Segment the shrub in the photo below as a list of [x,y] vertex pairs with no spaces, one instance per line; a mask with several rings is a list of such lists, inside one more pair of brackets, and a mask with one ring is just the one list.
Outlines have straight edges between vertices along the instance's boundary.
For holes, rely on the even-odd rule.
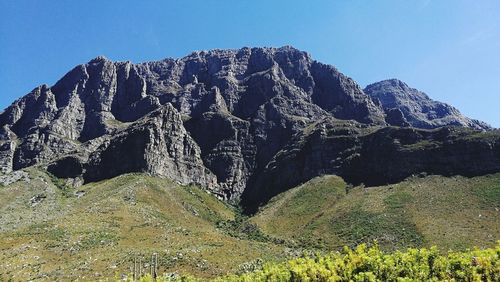
[[[399,251],[390,254],[381,251],[377,244],[369,248],[364,243],[353,249],[346,247],[343,252],[332,253],[324,256],[320,255],[295,259],[281,263],[267,264],[263,266],[262,270],[239,275],[231,275],[213,279],[214,282],[287,281],[295,282],[320,281],[464,281],[500,281],[500,240],[496,247],[482,250],[476,249],[463,252],[452,252],[442,255],[436,247],[428,249],[409,249],[403,252]],[[201,280],[187,276],[178,278],[160,278],[155,281],[198,281]],[[151,277],[145,277],[142,281],[154,281]]]

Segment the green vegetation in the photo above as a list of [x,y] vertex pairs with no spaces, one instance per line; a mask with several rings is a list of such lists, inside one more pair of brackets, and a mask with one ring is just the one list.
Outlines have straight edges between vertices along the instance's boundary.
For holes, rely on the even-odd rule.
[[389,209],[395,209],[404,208],[406,204],[410,203],[413,198],[411,194],[402,191],[398,191],[398,192],[393,193],[388,196],[384,199],[384,202]]
[[264,242],[272,240],[262,232],[256,224],[250,222],[248,217],[241,214],[237,214],[235,220],[221,221],[216,224],[218,228],[225,231],[228,234],[236,238]]
[[[439,279],[451,279],[462,272],[475,278],[481,271],[477,259],[491,251],[465,251],[475,246],[485,249],[495,247],[500,233],[500,174],[472,178],[431,176],[411,178],[398,184],[376,187],[349,187],[341,178],[334,176],[318,177],[275,197],[254,216],[244,216],[238,209],[219,200],[205,191],[194,186],[180,186],[168,180],[151,177],[143,174],[129,174],[67,190],[64,182],[54,178],[41,170],[29,169],[30,181],[19,181],[0,189],[0,274],[3,279],[22,280],[96,280],[114,277],[116,273],[131,273],[134,262],[141,263],[144,275],[153,254],[158,254],[158,273],[169,273],[167,277],[181,277],[186,274],[202,279],[217,279],[221,281],[263,281],[273,276],[294,281],[307,281],[304,273],[319,277],[317,273],[330,273],[330,278],[347,273],[352,280],[377,278],[384,273],[419,280],[416,270],[407,275],[397,271],[404,266],[422,268],[418,275]],[[370,244],[375,240],[379,243],[375,249],[363,249],[370,259],[354,251],[338,253],[345,246],[353,248],[364,243]],[[434,270],[424,265],[425,257],[431,253],[440,258],[441,264]],[[426,249],[401,253],[406,247],[429,248],[436,244],[441,251]],[[478,257],[470,265],[465,264],[472,256]],[[446,276],[432,276],[445,270]],[[498,256],[493,269],[498,269]],[[448,250],[456,251],[446,256]],[[339,265],[341,257],[344,265]]]
[[82,250],[86,250],[94,248],[98,248],[104,246],[109,245],[111,246],[118,241],[118,239],[116,235],[112,233],[104,231],[100,230],[102,231],[90,232],[78,243],[78,247]]
[[[297,258],[283,263],[265,264],[261,270],[239,275],[231,275],[213,279],[214,282],[278,281],[500,281],[500,240],[496,248],[482,250],[476,249],[464,252],[451,252],[443,256],[435,246],[429,249],[409,249],[404,252],[397,251],[389,254],[385,253],[376,245],[370,248],[363,244],[354,249],[344,248],[344,251],[321,256]],[[155,281],[203,281],[187,276],[179,278],[160,278]],[[156,280],[148,276],[139,281],[147,282]]]
[[[129,273],[135,260],[148,263],[153,253],[158,253],[159,272],[191,273],[199,277],[214,277],[238,271],[240,266],[259,259],[270,261],[282,260],[286,253],[284,247],[267,241],[241,239],[216,225],[220,222],[233,222],[239,214],[236,210],[203,190],[192,186],[182,187],[168,180],[155,178],[141,174],[128,174],[113,179],[78,187],[79,196],[66,197],[45,172],[30,170],[31,179],[29,183],[21,181],[0,189],[0,275],[5,278],[12,277],[14,281],[43,280],[59,281],[72,280],[95,280],[114,277],[115,273]],[[41,194],[46,195],[35,205],[31,205],[31,198]]]
[[49,177],[52,184],[60,190],[65,197],[69,197],[73,196],[72,191],[73,190],[72,187],[67,184],[64,179],[59,178],[50,173],[47,172],[47,176]]
[[359,205],[347,213],[335,216],[330,227],[336,235],[353,245],[377,239],[383,239],[386,244],[386,248],[403,248],[406,246],[421,246],[422,239],[415,226],[407,217],[403,216],[396,212],[390,212],[380,213],[365,211]]
[[486,183],[484,183],[483,187],[479,187],[474,190],[474,195],[479,198],[479,199],[483,207],[489,207],[493,206],[496,208],[500,208],[500,182],[498,179],[490,177],[486,177]]
[[474,131],[471,129],[466,130],[462,129],[460,138],[461,137],[465,138],[467,140],[494,140],[500,136],[500,130],[497,130],[499,129],[483,132]]
[[429,149],[439,147],[439,143],[438,143],[435,141],[425,140],[424,140],[411,144],[407,144],[403,146],[402,147],[403,150],[411,150],[409,151],[420,150]]
[[325,250],[339,250],[345,245],[353,247],[359,244],[377,240],[383,250],[393,250],[408,247],[429,247],[435,245],[445,250],[463,250],[476,246],[485,248],[494,246],[500,232],[500,173],[475,178],[431,176],[411,178],[397,184],[378,187],[357,187],[349,188],[339,177],[331,176],[318,177],[300,186],[276,196],[251,219],[265,234],[296,242],[300,246]]
[[283,237],[298,241],[302,241],[302,245],[311,246],[315,246],[316,242],[312,239],[308,231],[314,228],[315,219],[322,216],[325,210],[330,209],[340,199],[346,195],[346,184],[341,178],[334,176],[324,176],[326,177],[316,178],[300,186],[290,190],[275,197],[255,216],[250,220],[266,233],[278,237]]
[[355,245],[377,239],[385,243],[386,248],[402,248],[412,246],[420,246],[422,243],[422,238],[412,220],[405,212],[404,207],[413,199],[409,193],[398,191],[387,196],[384,200],[385,210],[376,212],[364,210],[359,203],[346,213],[334,216],[331,228],[335,234],[342,238],[347,238],[347,242],[351,245]]

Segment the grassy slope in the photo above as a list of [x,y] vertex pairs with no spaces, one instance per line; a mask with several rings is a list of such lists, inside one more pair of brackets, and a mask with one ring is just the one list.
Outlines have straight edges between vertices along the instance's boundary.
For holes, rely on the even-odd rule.
[[[237,270],[239,265],[257,258],[273,260],[283,253],[283,249],[271,244],[250,240],[242,240],[230,236],[224,231],[216,228],[217,222],[232,220],[235,215],[234,210],[212,196],[194,187],[181,187],[167,180],[138,175],[125,175],[106,181],[81,187],[86,194],[79,198],[72,196],[74,191],[64,192],[51,183],[50,177],[38,171],[30,170],[33,179],[30,183],[18,182],[7,187],[0,187],[0,280],[13,276],[16,280],[47,279],[53,280],[83,278],[112,277],[116,273],[129,273],[134,257],[147,262],[154,252],[159,253],[160,272],[188,272],[200,277],[209,277]],[[46,196],[37,206],[31,207],[30,200],[33,196],[42,194]]]
[[340,178],[333,176],[326,176],[314,179],[296,188],[277,196],[252,219],[263,231],[271,235],[284,236],[288,239],[328,249],[336,249],[344,245],[352,246],[362,242],[368,242],[377,239],[382,247],[389,250],[409,246],[425,246],[436,245],[443,249],[462,250],[473,246],[484,247],[492,247],[500,237],[500,174],[473,178],[430,176],[423,178],[412,178],[398,184],[371,188],[358,187],[347,189],[346,185]]
[[[138,174],[125,175],[109,180],[80,187],[85,194],[79,198],[73,195],[75,191],[66,191],[60,182],[37,170],[30,170],[31,183],[19,182],[0,189],[0,279],[14,276],[16,280],[43,279],[58,280],[63,279],[110,277],[117,273],[129,273],[134,257],[146,262],[154,252],[159,254],[160,271],[186,273],[199,277],[212,277],[252,266],[246,263],[260,258],[266,261],[287,258],[297,253],[296,247],[334,249],[377,239],[383,249],[436,245],[444,249],[461,250],[470,246],[491,247],[500,239],[500,174],[473,178],[431,176],[423,178],[413,178],[399,184],[372,188],[355,187],[349,189],[343,180],[335,176],[319,177],[277,196],[253,218],[242,217],[231,207],[195,187],[181,187],[169,181]],[[33,207],[30,200],[36,195],[43,195],[41,202]]]

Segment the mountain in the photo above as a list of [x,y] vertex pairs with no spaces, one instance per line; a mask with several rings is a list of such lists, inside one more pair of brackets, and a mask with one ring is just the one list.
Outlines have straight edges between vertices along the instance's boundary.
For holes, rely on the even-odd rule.
[[128,174],[97,183],[88,184],[75,189],[64,187],[61,182],[37,169],[28,168],[25,179],[0,188],[0,209],[2,213],[0,220],[0,280],[25,281],[73,281],[77,280],[96,281],[107,278],[112,279],[117,274],[129,274],[134,261],[143,268],[142,273],[147,273],[152,254],[157,253],[161,272],[189,273],[203,277],[212,277],[234,271],[259,258],[269,260],[285,256],[285,246],[242,238],[217,225],[227,222],[233,222],[237,214],[235,209],[199,188],[191,186],[181,186],[167,179],[154,178],[143,174]]
[[0,281],[97,280],[132,272],[135,266],[148,273],[152,254],[157,254],[160,273],[167,272],[171,277],[186,273],[205,278],[260,269],[264,262],[281,261],[308,253],[336,251],[342,247],[377,241],[384,250],[437,245],[443,249],[463,250],[467,248],[494,246],[499,233],[500,173],[500,131],[466,117],[450,106],[432,100],[422,93],[397,80],[376,83],[363,90],[356,82],[333,67],[313,60],[309,54],[291,47],[276,48],[249,48],[195,52],[183,58],[143,63],[113,62],[101,56],[70,71],[53,86],[41,85],[0,113]]
[[368,85],[363,91],[371,97],[376,103],[381,105],[387,116],[386,120],[389,124],[397,126],[409,126],[419,128],[426,128],[431,129],[446,126],[459,126],[473,128],[481,130],[490,130],[492,126],[480,121],[471,119],[463,115],[455,108],[445,103],[432,100],[424,93],[416,89],[410,87],[405,83],[396,79],[390,79]]
[[444,249],[464,249],[471,246],[484,247],[495,244],[500,230],[498,215],[500,207],[500,173],[491,175],[469,178],[459,176],[453,177],[434,176],[413,177],[396,184],[366,188],[362,186],[352,187],[338,176],[327,175],[315,178],[276,196],[265,205],[251,220],[266,234],[329,250],[337,250],[346,245],[355,246],[375,240],[385,249],[393,250],[425,245],[436,245]]
[[417,129],[410,127],[376,127],[359,124],[353,121],[334,121],[326,119],[318,121],[296,135],[292,139],[269,163],[266,168],[258,177],[255,185],[247,188],[242,197],[242,204],[254,213],[257,207],[266,202],[274,196],[320,175],[331,174],[340,176],[348,182],[355,185],[377,186],[389,183],[397,183],[412,175],[433,174],[448,176],[458,175],[469,176],[483,175],[500,171],[500,131],[480,132],[472,129],[456,127],[445,127],[432,130]]
[[[387,110],[385,99],[375,99],[374,87],[367,87],[368,96],[355,81],[339,72],[336,68],[313,60],[309,54],[291,47],[276,48],[244,48],[236,50],[218,50],[195,52],[183,58],[136,64],[129,62],[113,62],[101,56],[73,69],[53,86],[41,85],[0,113],[0,168],[5,173],[36,165],[75,186],[107,179],[131,172],[142,172],[171,179],[182,185],[196,184],[225,200],[242,204],[250,213],[274,196],[319,175],[336,174],[355,184],[376,185],[397,182],[413,174],[428,173],[474,176],[500,171],[500,133],[494,129],[486,132],[476,129],[490,129],[473,122],[454,123],[447,116],[440,119],[449,121],[446,127],[430,130],[426,124],[416,122],[399,107],[400,119],[407,122],[398,127],[393,126],[391,110]],[[426,99],[420,97],[411,112],[419,117],[434,111],[424,107]],[[398,105],[410,96],[400,95]]]
[[142,267],[142,273],[148,273],[151,256],[156,253],[158,257],[159,273],[189,274],[202,278],[211,278],[229,273],[241,273],[261,268],[264,263],[289,259],[306,253],[313,254],[340,250],[344,245],[353,246],[376,239],[384,250],[437,246],[442,250],[463,250],[474,247],[494,247],[500,230],[498,215],[500,207],[500,173],[472,178],[434,176],[414,177],[393,185],[368,188],[361,186],[353,187],[337,176],[327,175],[315,178],[276,196],[253,217],[244,217],[234,208],[198,187],[181,186],[169,180],[137,173],[124,175],[74,188],[38,169],[29,168],[24,170],[22,180],[0,187],[0,280],[25,281],[74,281],[119,280],[114,277],[132,273],[134,262]]
[[362,91],[354,81],[338,72],[335,68],[312,60],[308,54],[289,47],[279,48],[245,48],[238,50],[220,50],[197,52],[178,60],[171,59],[135,65],[129,62],[115,63],[101,57],[73,69],[52,87],[40,86],[8,108],[0,117],[3,170],[8,171],[63,159],[49,166],[49,170],[61,177],[79,178],[77,182],[95,181],[112,177],[125,172],[146,171],[156,175],[167,176],[184,184],[197,183],[228,199],[238,198],[255,171],[262,170],[270,158],[299,130],[323,115],[369,123],[383,124],[383,114]]

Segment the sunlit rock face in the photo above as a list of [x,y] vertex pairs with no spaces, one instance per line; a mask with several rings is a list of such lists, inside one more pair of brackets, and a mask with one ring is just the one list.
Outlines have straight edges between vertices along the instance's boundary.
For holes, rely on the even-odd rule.
[[407,126],[431,129],[446,126],[456,126],[467,127],[482,130],[491,130],[490,126],[483,122],[471,119],[463,115],[455,108],[445,103],[435,101],[430,98],[424,93],[416,89],[410,87],[405,83],[395,78],[390,80],[386,80],[369,85],[364,90],[372,99],[381,105],[388,117],[387,122],[392,125],[401,126]]
[[[465,141],[462,145],[444,146],[448,137],[417,130],[453,125],[461,126],[457,130],[466,135],[477,134],[471,129],[490,129],[487,125],[464,117],[448,105],[435,102],[403,83],[390,81],[369,86],[364,92],[356,82],[333,67],[313,60],[307,53],[290,47],[276,48],[249,48],[195,52],[183,58],[136,64],[129,62],[113,62],[101,56],[73,69],[53,86],[41,85],[0,113],[0,169],[5,173],[35,165],[43,166],[56,176],[70,180],[75,184],[97,181],[130,172],[144,172],[174,180],[182,184],[197,184],[226,200],[247,202],[257,206],[273,193],[288,189],[291,185],[325,173],[337,173],[353,182],[368,181],[359,176],[372,167],[363,167],[360,160],[382,161],[400,157],[393,150],[398,151],[395,134],[429,142],[450,151],[463,150],[477,153],[488,161],[484,169],[460,168],[449,172],[477,174],[496,169],[497,143],[491,140],[477,143]],[[401,163],[400,174],[376,174],[381,177],[374,182],[394,181],[410,173],[429,170],[432,162],[419,160],[427,154],[409,156],[410,161]],[[389,125],[394,125],[390,134],[376,133]],[[422,153],[432,148],[422,147]]]

